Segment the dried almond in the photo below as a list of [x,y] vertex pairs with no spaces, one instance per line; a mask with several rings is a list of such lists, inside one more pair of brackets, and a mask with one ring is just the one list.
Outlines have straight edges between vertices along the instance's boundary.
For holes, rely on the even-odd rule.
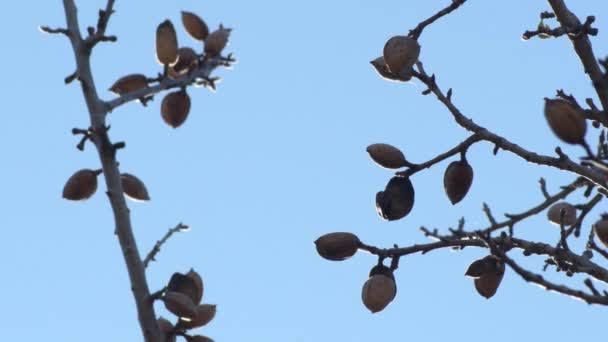
[[184,91],[177,91],[166,95],[161,104],[161,115],[164,121],[169,125],[174,128],[178,127],[184,123],[188,115],[190,108],[191,103],[189,95]]
[[181,14],[182,22],[187,32],[195,39],[201,41],[205,40],[209,34],[209,30],[207,24],[197,15],[193,13],[185,11],[182,11]]
[[346,232],[337,232],[326,234],[320,237],[315,241],[316,249],[320,256],[328,260],[339,261],[347,259],[353,256],[357,252],[360,241],[356,235]]
[[177,58],[177,54],[178,46],[176,33],[173,25],[170,20],[165,20],[157,27],[156,34],[156,54],[158,62],[162,65],[170,65],[176,62]]
[[99,172],[88,169],[81,169],[72,175],[65,184],[63,190],[63,198],[70,200],[84,200],[90,198],[95,192],[98,186],[97,179]]

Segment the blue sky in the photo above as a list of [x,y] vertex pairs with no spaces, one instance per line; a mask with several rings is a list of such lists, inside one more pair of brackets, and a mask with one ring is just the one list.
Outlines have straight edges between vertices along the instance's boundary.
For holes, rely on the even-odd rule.
[[[180,9],[199,13],[213,29],[221,23],[234,29],[228,50],[239,60],[233,69],[216,73],[224,78],[215,94],[203,88],[191,88],[192,108],[186,124],[174,131],[160,120],[160,96],[146,108],[132,102],[110,114],[112,139],[127,141],[119,156],[122,171],[135,174],[145,182],[153,201],[129,204],[140,251],[144,254],[169,228],[182,221],[193,229],[170,240],[147,272],[151,289],[161,288],[173,272],[194,268],[205,278],[205,302],[219,305],[217,317],[203,332],[218,341],[364,341],[384,339],[424,340],[466,339],[472,341],[510,341],[514,336],[550,340],[593,338],[605,332],[605,308],[592,306],[530,286],[508,269],[497,295],[488,301],[478,295],[464,272],[470,262],[484,255],[484,250],[441,251],[404,258],[396,275],[399,295],[382,313],[371,315],[360,302],[361,287],[376,259],[362,253],[343,263],[326,262],[315,253],[313,242],[320,235],[335,231],[352,231],[368,244],[404,246],[428,241],[417,229],[422,225],[445,230],[464,215],[471,230],[488,224],[480,208],[487,201],[496,214],[521,211],[543,200],[536,182],[544,175],[552,193],[574,176],[531,165],[502,151],[494,158],[491,145],[483,143],[473,146],[467,156],[476,173],[471,191],[462,202],[453,207],[443,192],[442,177],[447,161],[413,177],[417,203],[409,216],[397,222],[382,222],[374,210],[374,194],[383,188],[392,173],[374,166],[364,149],[376,141],[398,145],[412,162],[423,162],[468,137],[435,98],[419,95],[425,88],[418,82],[399,84],[381,80],[367,62],[379,56],[387,38],[404,33],[448,3],[444,1],[331,2],[323,1],[118,1],[107,33],[119,35],[117,44],[101,44],[92,55],[94,74],[101,96],[109,100],[113,95],[105,91],[118,77],[135,72],[154,76],[160,69],[154,57],[154,34],[157,24],[169,17],[177,26],[180,43],[199,48],[180,26]],[[0,136],[4,160],[1,173],[3,246],[0,250],[4,274],[1,316],[4,340],[93,341],[136,341],[141,339],[126,272],[116,239],[104,184],[92,199],[78,204],[60,199],[64,181],[77,169],[100,167],[91,145],[82,153],[74,148],[79,139],[69,134],[72,127],[88,127],[88,118],[79,85],[63,86],[63,78],[75,70],[72,51],[65,37],[40,34],[38,25],[65,26],[61,1],[12,1],[0,15],[5,34],[1,57],[4,67],[3,109],[5,120]],[[567,38],[521,41],[523,31],[537,27],[539,13],[549,8],[544,1],[469,1],[460,10],[425,30],[421,38],[421,59],[443,89],[453,87],[456,106],[477,122],[523,146],[548,155],[560,143],[544,122],[542,100],[561,88],[581,99],[595,95]],[[594,13],[601,36],[592,39],[598,58],[608,54],[604,33],[608,31],[608,2],[570,0],[569,5],[581,18]],[[560,234],[542,215],[515,228],[522,237],[556,242]],[[78,1],[81,25],[92,25],[105,1]],[[582,287],[582,277],[565,280],[548,270],[546,277]],[[539,272],[542,258],[521,261]],[[578,147],[562,146],[573,157],[584,154]],[[158,314],[169,316],[158,303]]]

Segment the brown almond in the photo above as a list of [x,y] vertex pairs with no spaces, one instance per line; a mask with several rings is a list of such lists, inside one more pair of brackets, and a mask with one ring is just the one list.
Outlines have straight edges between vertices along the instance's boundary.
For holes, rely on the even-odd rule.
[[394,279],[382,274],[378,274],[370,277],[363,286],[362,291],[362,300],[365,306],[373,313],[381,311],[395,298],[396,292],[396,285]]
[[464,158],[463,160],[455,161],[449,164],[444,174],[444,190],[452,204],[456,204],[462,200],[468,192],[473,180],[473,169]]
[[215,341],[210,338],[202,335],[194,335],[196,336],[191,336],[187,338],[187,342],[213,342]]
[[594,224],[593,229],[594,229],[594,233],[599,240],[608,248],[608,219],[602,219]]
[[544,111],[547,122],[554,133],[556,135],[563,141],[570,144],[581,144],[585,142],[585,138],[587,126],[585,115],[573,104],[563,99],[547,99],[546,97]]
[[185,275],[188,277],[193,281],[196,287],[196,292],[194,297],[193,300],[195,304],[199,304],[201,301],[203,297],[204,291],[204,286],[203,281],[200,275],[193,269],[192,269]]
[[156,34],[156,54],[158,62],[162,65],[169,65],[175,63],[177,59],[177,54],[178,46],[176,33],[173,25],[170,20],[165,20],[157,27]]
[[382,167],[389,169],[397,169],[406,166],[407,164],[405,157],[401,150],[391,145],[382,143],[378,143],[369,145],[366,149],[370,156],[376,163]]
[[337,232],[326,234],[320,237],[315,241],[316,249],[320,256],[328,260],[337,261],[341,261],[350,258],[357,252],[360,241],[358,237],[354,234],[346,232]]
[[150,199],[147,189],[144,183],[140,179],[133,175],[128,173],[122,173],[121,176],[122,187],[125,195],[130,199],[136,201],[149,201]]
[[169,69],[174,71],[178,76],[183,74],[191,70],[195,65],[196,67],[198,57],[196,53],[193,49],[188,47],[178,49],[178,61]]
[[552,205],[549,209],[547,213],[547,218],[548,216],[549,221],[557,225],[560,225],[561,215],[562,210],[563,212],[563,224],[566,226],[570,226],[576,223],[577,217],[577,213],[576,208],[572,205],[566,202],[559,202]]
[[129,74],[118,79],[108,90],[120,96],[121,95],[141,89],[146,88],[148,85],[146,76],[142,74]]
[[97,178],[98,172],[88,169],[81,169],[72,175],[65,184],[63,190],[63,198],[70,200],[84,200],[89,198],[97,191]]
[[168,291],[162,298],[164,302],[166,309],[180,318],[192,319],[197,315],[196,305],[192,302],[191,298],[184,294],[179,292]]
[[484,258],[485,264],[485,270],[478,278],[474,279],[474,284],[477,291],[480,295],[488,299],[495,295],[504,275],[505,267],[503,262],[493,255],[489,255]]
[[174,128],[178,127],[184,123],[188,115],[190,108],[191,103],[189,95],[184,91],[178,91],[176,92],[170,93],[165,96],[161,104],[161,115],[164,121],[169,125]]
[[212,33],[206,38],[205,43],[204,52],[212,57],[219,56],[223,50],[227,45],[231,29],[223,28],[221,25],[220,28]]
[[383,57],[381,56],[369,62],[375,69],[378,74],[383,78],[387,80],[398,82],[405,82],[410,80],[412,76],[406,77],[402,77],[391,72]]
[[381,191],[376,194],[376,208],[378,213],[383,219],[391,221],[400,219],[406,216],[413,208],[415,197],[415,192],[412,184],[408,177],[394,176],[388,183],[384,191]]
[[198,297],[198,289],[197,285],[194,280],[190,277],[186,275],[177,272],[172,275],[167,286],[167,291],[178,292],[182,293],[190,297],[195,305],[198,305],[200,301]]
[[168,342],[175,342],[176,340],[176,335],[172,332],[174,331],[174,327],[171,322],[166,319],[162,317],[161,317],[157,319],[157,323],[161,332],[165,337],[165,341]]
[[410,69],[418,60],[420,52],[420,46],[416,40],[407,36],[393,36],[385,44],[383,51],[383,57],[391,72],[403,78],[411,78],[411,74]]
[[200,327],[204,326],[210,322],[215,316],[216,312],[216,305],[206,304],[201,304],[196,307],[196,315],[190,320],[181,320],[177,323],[179,328],[191,329]]
[[185,11],[182,11],[181,14],[182,22],[187,32],[195,39],[201,41],[205,40],[209,34],[209,30],[207,24],[197,15],[193,13]]

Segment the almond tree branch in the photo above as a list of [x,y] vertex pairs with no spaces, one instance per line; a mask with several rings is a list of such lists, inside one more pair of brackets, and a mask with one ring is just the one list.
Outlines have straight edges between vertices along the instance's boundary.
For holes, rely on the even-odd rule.
[[[582,63],[585,71],[591,80],[602,105],[604,113],[608,112],[608,82],[605,76],[600,69],[593,51],[590,40],[586,34],[580,34],[578,35],[569,35],[575,51]],[[552,8],[558,20],[563,27],[570,28],[581,25],[580,20],[567,7],[563,0],[547,0]]]
[[[156,317],[152,303],[144,269],[133,233],[128,209],[123,193],[118,166],[115,156],[115,149],[107,134],[106,117],[107,109],[103,102],[98,98],[90,63],[90,47],[85,43],[80,32],[77,14],[77,9],[74,0],[63,0],[64,9],[71,43],[73,49],[77,67],[77,72],[89,113],[91,127],[94,134],[90,137],[96,146],[102,166],[107,188],[107,193],[112,209],[116,226],[116,231],[127,268],[139,318],[140,325],[146,342],[159,342],[163,340],[156,322]],[[110,9],[112,1],[108,1]]]
[[420,164],[413,164],[407,169],[403,171],[396,172],[396,175],[406,176],[410,176],[424,169],[427,169],[440,162],[452,156],[465,151],[472,145],[482,140],[480,135],[474,134],[469,137],[453,148],[441,154],[430,160]]
[[573,289],[566,286],[553,283],[545,279],[540,275],[527,270],[516,263],[513,259],[509,258],[503,250],[497,246],[495,242],[491,239],[487,239],[480,236],[488,245],[492,253],[500,258],[525,280],[529,282],[535,283],[547,290],[556,292],[583,300],[589,304],[593,304],[608,305],[608,296],[596,294],[588,294],[582,291]]
[[541,165],[551,166],[560,169],[571,172],[584,177],[599,187],[608,190],[608,183],[604,175],[588,167],[583,166],[574,162],[561,152],[561,149],[555,150],[561,155],[557,158],[541,155],[525,149],[477,124],[471,119],[462,114],[458,108],[452,102],[451,97],[446,97],[436,83],[434,75],[430,76],[426,73],[421,62],[417,62],[418,71],[412,70],[413,76],[425,84],[429,88],[422,93],[433,93],[436,97],[450,112],[458,124],[467,130],[477,134],[484,140],[491,142],[500,148],[510,152],[520,157],[529,162]]
[[171,236],[175,233],[188,230],[189,228],[188,226],[180,223],[173,228],[170,228],[166,234],[161,239],[156,242],[154,246],[147,255],[143,261],[144,268],[146,268],[151,261],[155,261],[155,257],[160,251],[160,249],[164,243],[166,243]]
[[[608,284],[608,270],[596,264],[587,258],[578,255],[570,251],[554,247],[550,245],[540,242],[535,242],[522,239],[509,237],[505,234],[491,239],[495,244],[507,247],[508,249],[515,248],[523,250],[524,255],[545,255],[559,260],[567,264],[573,273],[585,273],[598,280]],[[473,247],[488,248],[487,243],[477,237],[473,232],[464,237],[456,237],[444,238],[440,241],[423,244],[415,244],[411,246],[383,249],[360,242],[359,250],[363,250],[380,257],[389,258],[401,257],[412,254],[420,253],[424,254],[431,251],[444,248],[461,249],[467,247]]]
[[219,66],[226,66],[235,61],[231,58],[228,58],[219,56],[217,57],[205,58],[197,68],[182,76],[176,79],[167,78],[163,78],[157,85],[130,92],[110,101],[104,102],[105,109],[109,112],[111,112],[116,108],[126,103],[143,98],[146,98],[165,90],[187,86],[199,80],[209,80],[210,74]]
[[426,27],[442,17],[449,14],[455,10],[466,2],[466,0],[452,0],[452,4],[441,10],[429,18],[421,22],[413,29],[409,31],[409,36],[415,39],[418,39],[422,33],[422,32]]

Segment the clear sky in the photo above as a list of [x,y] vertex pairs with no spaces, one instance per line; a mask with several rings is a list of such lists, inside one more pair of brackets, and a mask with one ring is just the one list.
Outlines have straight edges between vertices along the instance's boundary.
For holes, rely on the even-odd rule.
[[[486,227],[481,203],[488,202],[496,214],[521,211],[543,200],[536,182],[545,175],[550,193],[572,180],[574,176],[531,165],[504,152],[492,157],[492,145],[481,143],[471,148],[468,156],[476,176],[470,192],[462,202],[453,207],[443,192],[442,177],[447,161],[413,177],[417,203],[408,218],[392,223],[383,222],[374,211],[374,194],[385,186],[392,173],[374,166],[364,150],[369,143],[383,142],[399,146],[412,162],[422,162],[450,148],[468,136],[433,97],[419,95],[425,88],[418,82],[403,84],[382,81],[367,62],[380,55],[385,41],[393,35],[403,34],[450,1],[359,1],[170,1],[118,0],[107,33],[118,35],[118,43],[96,47],[92,60],[96,82],[104,100],[114,96],[106,91],[117,78],[132,72],[154,76],[160,69],[154,57],[155,26],[168,17],[177,26],[180,44],[201,48],[181,29],[180,9],[199,13],[213,29],[221,23],[234,29],[228,49],[239,60],[233,69],[216,72],[224,78],[215,94],[203,88],[191,88],[192,110],[185,125],[175,130],[161,122],[159,96],[146,108],[131,102],[109,115],[112,139],[126,141],[127,148],[119,152],[120,167],[145,181],[153,201],[130,204],[132,221],[142,254],[172,226],[183,221],[193,230],[173,237],[147,271],[151,289],[160,289],[174,272],[196,268],[206,281],[204,302],[218,304],[218,315],[202,332],[218,341],[322,341],[427,340],[509,341],[513,339],[557,341],[605,336],[606,308],[592,306],[528,285],[509,269],[496,296],[487,301],[474,291],[472,280],[463,276],[469,263],[487,253],[482,250],[440,251],[403,258],[397,274],[398,297],[382,313],[370,314],[361,303],[361,287],[376,259],[363,253],[339,264],[320,259],[312,241],[330,231],[353,231],[366,243],[383,247],[428,242],[418,229],[421,225],[446,231],[465,215],[469,229]],[[61,190],[68,177],[78,169],[100,167],[91,145],[79,153],[71,128],[88,126],[88,116],[79,85],[63,86],[63,78],[74,71],[74,58],[66,37],[40,34],[38,25],[65,26],[62,1],[10,1],[0,13],[3,31],[3,122],[0,135],[3,154],[0,182],[2,193],[2,304],[0,314],[3,341],[140,341],[141,334],[103,183],[94,198],[78,204],[61,199]],[[551,97],[559,87],[581,99],[595,95],[567,38],[521,41],[521,33],[538,25],[538,14],[549,8],[545,1],[468,1],[461,9],[428,28],[421,37],[421,60],[445,90],[452,86],[456,105],[477,122],[538,153],[550,154],[560,142],[551,133],[542,115],[543,97]],[[567,1],[579,17],[596,14],[600,36],[592,39],[598,58],[607,55],[608,1]],[[556,243],[560,234],[542,215],[515,228],[522,237]],[[80,0],[80,25],[93,25],[105,0]],[[543,257],[521,262],[538,272],[542,268]],[[579,148],[563,147],[573,158],[584,154]],[[565,279],[548,270],[544,275],[561,283]],[[583,288],[581,276],[567,282]],[[157,312],[169,316],[160,303]],[[520,251],[510,254],[520,261]]]

